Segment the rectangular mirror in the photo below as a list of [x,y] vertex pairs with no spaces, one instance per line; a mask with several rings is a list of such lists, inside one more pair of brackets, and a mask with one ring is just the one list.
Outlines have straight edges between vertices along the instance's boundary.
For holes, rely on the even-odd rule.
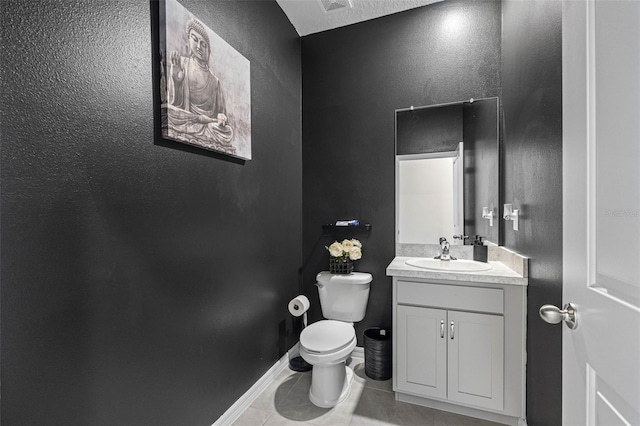
[[437,244],[439,237],[444,236],[452,243],[462,244],[462,240],[453,238],[454,235],[474,236],[480,235],[493,244],[501,244],[497,217],[499,210],[499,178],[498,97],[396,110],[396,244]]

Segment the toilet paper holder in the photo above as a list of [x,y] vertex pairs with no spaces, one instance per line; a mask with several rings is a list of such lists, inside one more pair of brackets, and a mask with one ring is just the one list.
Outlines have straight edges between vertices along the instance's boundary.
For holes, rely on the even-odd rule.
[[[294,317],[298,317],[302,316],[303,324],[303,329],[307,327],[307,312],[310,306],[310,303],[307,297],[303,295],[298,295],[291,300],[288,305],[288,310]],[[312,365],[306,362],[302,357],[298,355],[289,360],[289,366],[293,371],[304,372],[312,369]]]
[[310,306],[310,303],[307,297],[303,295],[298,295],[290,301],[288,305],[288,309],[291,314],[296,317],[303,316],[303,327],[307,327],[307,312]]

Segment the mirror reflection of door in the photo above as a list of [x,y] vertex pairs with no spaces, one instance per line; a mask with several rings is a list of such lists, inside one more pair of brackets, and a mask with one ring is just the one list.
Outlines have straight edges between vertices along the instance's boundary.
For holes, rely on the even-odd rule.
[[440,237],[445,237],[449,242],[459,241],[453,239],[453,235],[460,235],[464,224],[464,203],[462,155],[464,145],[460,143],[457,151],[412,155],[403,155],[397,156],[397,164],[398,176],[397,180],[398,206],[398,243],[407,244],[437,244]]

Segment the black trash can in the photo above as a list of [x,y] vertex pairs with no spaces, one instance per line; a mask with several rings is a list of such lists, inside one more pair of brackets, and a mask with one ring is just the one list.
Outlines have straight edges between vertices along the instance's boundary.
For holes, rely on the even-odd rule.
[[387,380],[391,378],[392,374],[392,348],[391,335],[389,330],[380,328],[371,328],[364,331],[365,372],[368,377],[375,380]]

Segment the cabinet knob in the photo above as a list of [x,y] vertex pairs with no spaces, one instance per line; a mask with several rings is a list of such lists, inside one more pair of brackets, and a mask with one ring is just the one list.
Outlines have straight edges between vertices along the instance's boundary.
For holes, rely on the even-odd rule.
[[445,324],[444,326],[445,321],[443,320],[441,320],[440,325],[440,330],[441,338],[444,338],[445,328]]
[[451,321],[450,326],[450,337],[453,341],[454,337],[454,329],[455,331],[454,321]]

